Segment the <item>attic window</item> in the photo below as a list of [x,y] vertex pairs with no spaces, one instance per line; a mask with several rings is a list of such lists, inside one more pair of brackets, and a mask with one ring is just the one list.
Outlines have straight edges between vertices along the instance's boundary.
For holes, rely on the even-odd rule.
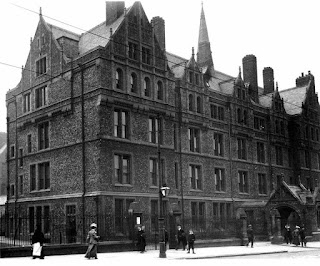
[[189,82],[192,83],[193,83],[193,72],[189,72]]
[[137,44],[130,42],[129,43],[129,58],[136,60],[138,60],[138,48]]
[[196,85],[199,85],[199,74],[195,74],[195,81]]
[[142,62],[146,64],[149,64],[150,66],[151,62],[151,50],[145,47],[142,47]]
[[41,75],[46,73],[47,69],[46,71],[46,57],[44,57],[36,61],[36,75],[37,77]]

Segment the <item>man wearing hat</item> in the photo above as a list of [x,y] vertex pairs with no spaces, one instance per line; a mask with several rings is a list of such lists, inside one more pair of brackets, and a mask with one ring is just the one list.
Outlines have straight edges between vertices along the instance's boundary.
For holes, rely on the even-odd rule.
[[89,258],[87,259],[93,258],[97,259],[97,244],[100,237],[98,236],[97,235],[97,230],[96,232],[97,225],[94,223],[93,222],[90,226],[90,229],[87,236],[87,241],[89,245],[87,251],[85,255],[85,258]]
[[249,224],[247,229],[247,233],[248,241],[246,245],[247,247],[251,242],[251,248],[253,248],[254,237],[253,228],[252,230],[252,226],[253,225]]

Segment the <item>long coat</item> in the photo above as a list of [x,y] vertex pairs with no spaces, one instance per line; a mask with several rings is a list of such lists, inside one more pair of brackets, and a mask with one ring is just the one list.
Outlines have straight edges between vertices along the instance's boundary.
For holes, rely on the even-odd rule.
[[86,258],[90,259],[92,257],[97,258],[97,245],[99,237],[97,234],[96,230],[93,227],[88,233],[87,237],[87,241],[89,244],[87,251],[85,255]]

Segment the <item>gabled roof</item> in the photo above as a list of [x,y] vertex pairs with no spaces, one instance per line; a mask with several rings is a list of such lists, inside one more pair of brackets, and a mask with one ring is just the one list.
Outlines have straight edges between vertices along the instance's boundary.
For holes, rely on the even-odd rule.
[[[284,105],[285,110],[287,114],[292,115],[300,114],[302,110],[302,104],[305,100],[308,87],[308,85],[300,87],[296,87],[281,91],[279,91],[280,97],[283,99]],[[272,100],[276,92],[273,92],[268,94],[260,96],[259,101],[261,105],[266,107],[271,108],[272,102]]]
[[125,14],[122,14],[119,18],[112,23],[106,26],[106,22],[103,22],[92,29],[82,34],[80,38],[79,45],[79,49],[80,55],[96,47],[100,46],[104,47],[109,43],[110,37],[110,33],[111,28],[113,34],[119,27],[124,20]]
[[269,199],[268,203],[276,199],[276,200],[280,200],[284,202],[289,198],[283,195],[282,195],[281,191],[285,191],[289,195],[300,203],[300,204],[305,205],[306,203],[310,203],[311,202],[307,200],[313,198],[313,197],[312,193],[308,190],[301,184],[299,186],[297,185],[289,185],[284,181],[282,181],[280,187],[279,187],[271,193]]
[[51,24],[47,23],[48,27],[51,31],[53,35],[53,36],[56,40],[62,37],[66,37],[74,40],[79,41],[80,37],[80,35],[67,30],[61,28]]

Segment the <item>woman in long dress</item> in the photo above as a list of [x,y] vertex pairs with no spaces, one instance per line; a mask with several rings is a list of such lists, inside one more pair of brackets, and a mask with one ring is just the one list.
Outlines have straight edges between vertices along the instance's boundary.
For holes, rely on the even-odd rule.
[[43,247],[44,239],[44,235],[41,230],[40,227],[41,226],[37,226],[32,237],[33,253],[32,252],[33,258],[33,259],[37,258],[44,259]]
[[87,259],[93,258],[97,259],[97,245],[99,238],[99,237],[96,230],[97,226],[95,223],[92,223],[90,227],[90,231],[88,233],[87,238],[87,242],[89,243],[87,251],[85,255],[85,258],[89,258]]
[[299,231],[300,227],[298,226],[296,226],[295,230],[293,232],[293,238],[292,243],[297,246],[300,245],[299,233],[300,229]]

